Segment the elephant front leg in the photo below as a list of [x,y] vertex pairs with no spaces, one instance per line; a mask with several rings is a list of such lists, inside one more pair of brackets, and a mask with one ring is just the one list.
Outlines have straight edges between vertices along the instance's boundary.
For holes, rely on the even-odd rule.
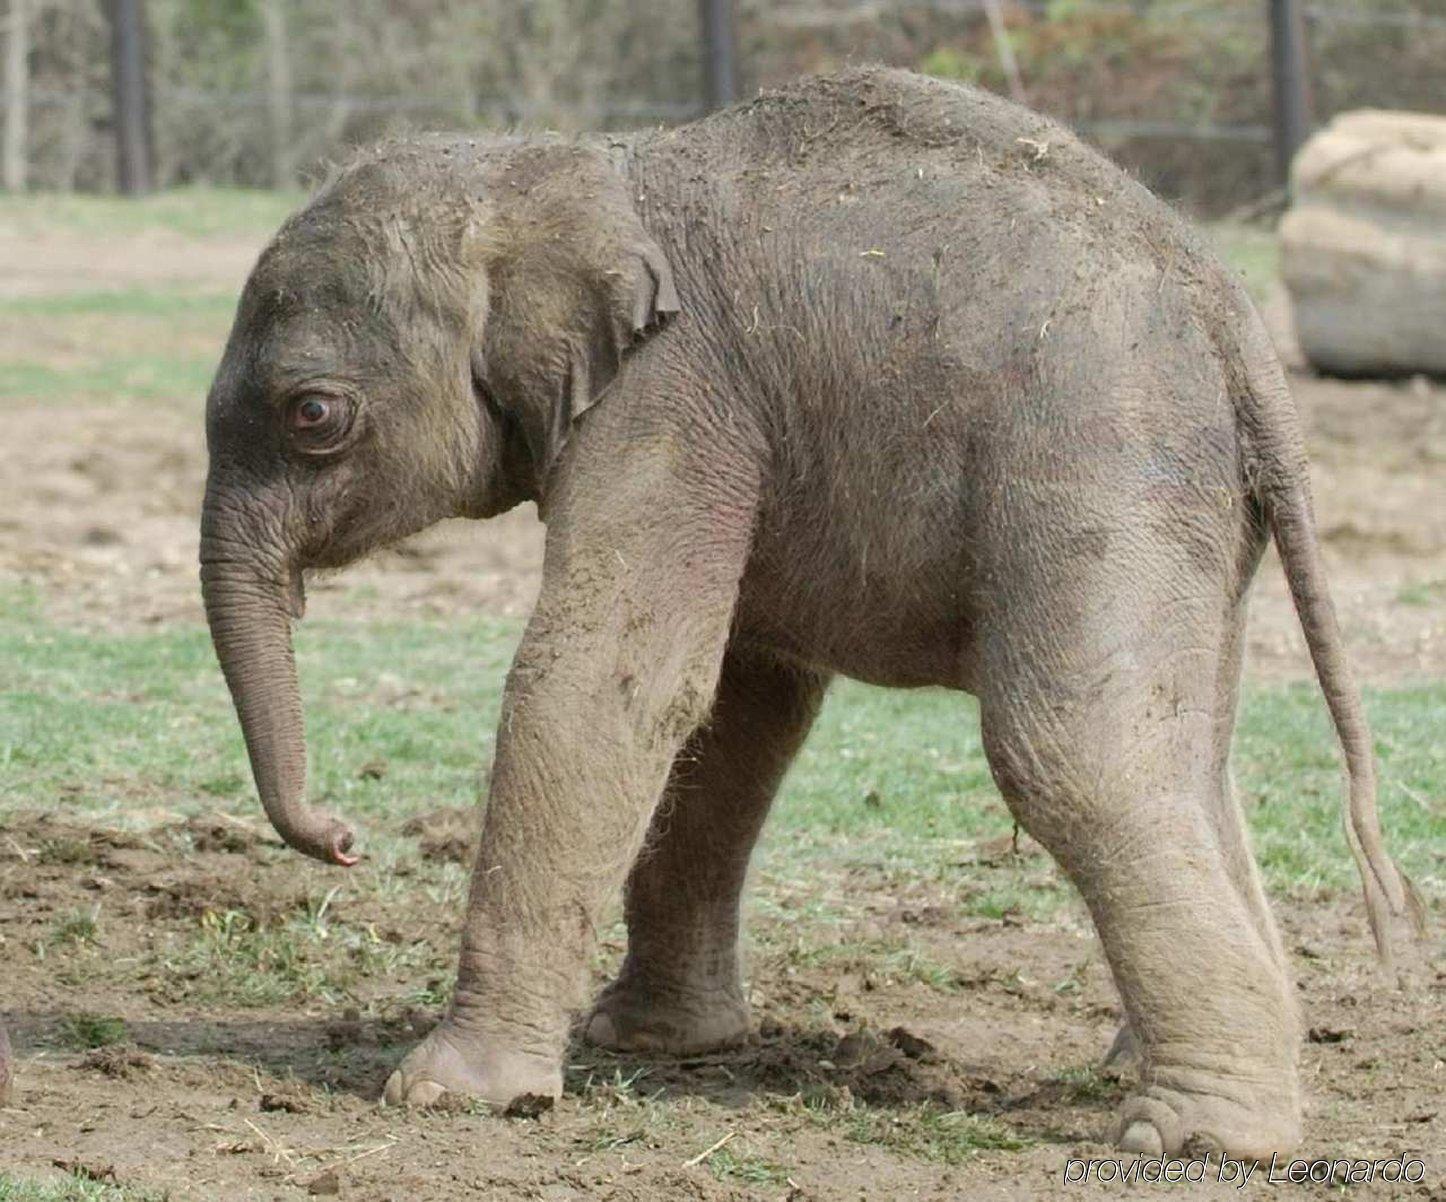
[[634,861],[676,755],[711,707],[747,545],[748,523],[714,510],[695,523],[660,505],[619,507],[616,498],[568,506],[550,529],[541,598],[509,675],[490,794],[472,884],[455,994],[444,1021],[404,1061],[385,1087],[387,1103],[430,1103],[449,1090],[502,1105],[523,1094],[557,1095],[561,1089],[561,1065],[571,1014],[582,1006],[587,963],[601,912]]
[[825,691],[826,677],[756,654],[729,649],[711,716],[680,753],[644,849],[625,888],[629,949],[619,976],[600,996],[586,1030],[589,1041],[618,1050],[693,1054],[742,1041],[751,1028],[742,988],[739,961],[740,903],[748,862],[778,786],[812,724]]

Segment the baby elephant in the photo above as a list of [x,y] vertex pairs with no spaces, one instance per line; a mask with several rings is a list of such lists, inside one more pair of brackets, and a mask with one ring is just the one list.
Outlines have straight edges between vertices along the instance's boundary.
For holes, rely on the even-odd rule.
[[589,1019],[588,1037],[608,1047],[691,1054],[747,1035],[737,947],[744,871],[772,799],[835,673],[891,687],[942,685],[978,696],[988,763],[1011,811],[1066,871],[1090,908],[1142,1054],[1142,1082],[1120,1112],[1120,1147],[1154,1155],[1201,1136],[1233,1155],[1267,1155],[1297,1142],[1300,1111],[1294,993],[1227,774],[1249,584],[1268,538],[1277,545],[1350,769],[1349,834],[1380,943],[1413,896],[1379,842],[1369,734],[1322,576],[1297,415],[1259,319],[1241,288],[1163,204],[1056,124],[986,93],[893,71],[859,70],[796,84],[681,129],[600,140],[435,136],[389,143],[361,154],[285,225],[253,269],[207,405],[210,470],[202,520],[201,577],[208,618],[268,816],[289,844],[331,864],[353,864],[351,830],[305,803],[305,744],[290,637],[307,568],[333,568],[450,516],[488,517],[531,499],[548,525],[542,590],[509,676],[453,1001],[444,1019],[389,1080],[387,1103],[429,1103],[448,1090],[495,1102],[561,1090],[561,1058],[601,909],[626,878],[627,960]]

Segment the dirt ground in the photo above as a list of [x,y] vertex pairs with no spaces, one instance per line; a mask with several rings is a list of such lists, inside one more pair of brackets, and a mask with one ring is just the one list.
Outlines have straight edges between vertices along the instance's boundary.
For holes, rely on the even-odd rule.
[[[142,834],[82,828],[61,816],[19,822],[0,833],[0,996],[22,1060],[17,1106],[0,1114],[0,1168],[38,1176],[62,1168],[187,1199],[394,1198],[835,1199],[1064,1197],[1091,1191],[1060,1184],[1066,1156],[1110,1154],[1098,1141],[1123,1085],[1112,1075],[1063,1068],[1095,1064],[1115,1029],[1115,1002],[1095,940],[1077,911],[1051,921],[958,919],[947,889],[858,869],[848,880],[759,885],[785,914],[814,891],[850,899],[838,943],[909,942],[949,969],[947,978],[893,969],[866,956],[811,959],[787,953],[790,920],[755,922],[751,985],[761,1035],[749,1048],[684,1063],[617,1059],[575,1044],[563,1103],[536,1118],[499,1119],[464,1110],[403,1115],[376,1108],[380,1082],[435,1009],[409,1000],[418,982],[451,966],[456,891],[380,880],[365,866],[321,901],[287,852],[235,820],[163,825]],[[34,584],[52,621],[99,630],[200,621],[194,550],[204,458],[198,406],[59,406],[40,396],[6,407],[0,450],[0,580]],[[1338,605],[1359,672],[1372,685],[1446,676],[1446,389],[1423,383],[1343,383],[1295,375],[1293,388],[1309,424],[1320,526]],[[1309,1155],[1414,1154],[1428,1161],[1427,1185],[1359,1190],[1361,1196],[1446,1198],[1446,973],[1426,971],[1409,994],[1385,988],[1374,971],[1355,898],[1280,906],[1311,1034],[1303,1053]],[[224,1009],[203,1002],[205,980],[161,970],[198,925],[243,913],[260,932],[317,909],[412,955],[405,980],[373,979],[367,1015],[327,1006]],[[312,610],[335,618],[445,614],[466,609],[523,616],[536,593],[541,532],[529,510],[486,525],[450,523],[335,580],[310,584]],[[53,248],[0,239],[9,297],[173,281],[236,286],[252,252],[175,237]],[[1277,565],[1263,565],[1251,629],[1250,672],[1258,678],[1302,678],[1309,666]],[[956,1165],[922,1147],[917,1107],[930,1101],[980,1128],[982,1151]],[[105,946],[71,951],[55,962],[15,951],[43,946],[58,917],[103,904],[107,915]],[[963,858],[962,874],[1050,872],[1041,857],[983,849]],[[77,1014],[118,1015],[126,1025],[115,1043],[77,1028]],[[989,1147],[992,1118],[1031,1141],[1026,1148]],[[869,1102],[870,1131],[850,1129],[849,1100]],[[38,351],[62,364],[73,351],[71,332]],[[21,349],[0,324],[0,362]]]
[[[101,898],[108,910],[104,950],[67,958],[63,980],[32,956],[17,957],[3,986],[25,1061],[16,1108],[0,1113],[2,1165],[35,1171],[58,1165],[129,1185],[170,1188],[173,1198],[298,1198],[335,1175],[344,1197],[455,1199],[1017,1198],[1072,1196],[1060,1181],[1066,1157],[1111,1155],[1098,1139],[1123,1085],[1114,1074],[1059,1070],[1094,1063],[1115,1030],[1114,998],[1095,941],[1078,913],[1050,923],[958,919],[947,892],[856,869],[848,875],[849,918],[834,934],[840,944],[886,945],[896,936],[950,972],[943,982],[869,954],[831,957],[818,966],[789,954],[778,922],[756,924],[752,992],[761,1035],[749,1048],[692,1060],[622,1059],[574,1044],[563,1103],[537,1118],[498,1119],[463,1110],[411,1115],[379,1110],[373,1100],[400,1050],[424,1032],[432,1015],[377,987],[371,1019],[335,1006],[217,1011],[190,1000],[188,977],[161,968],[192,936],[198,916],[245,912],[263,927],[317,905],[289,852],[236,823],[196,820],[135,835],[38,820],[11,828],[0,852],[0,892],[12,947],[43,942],[57,914]],[[1383,1148],[1424,1157],[1436,1188],[1378,1196],[1442,1197],[1442,978],[1421,981],[1409,995],[1384,987],[1371,963],[1354,904],[1295,906],[1281,914],[1311,1029],[1303,1064],[1309,1097],[1307,1154],[1379,1156]],[[332,921],[372,925],[387,944],[424,947],[435,971],[450,957],[451,908],[422,888],[402,888],[381,902],[365,868],[330,898]],[[930,1102],[985,1124],[996,1118],[1030,1147],[986,1149],[963,1165],[936,1164],[920,1146],[912,1109]],[[78,1013],[123,1017],[125,1038],[93,1051],[75,1050]],[[1036,850],[1020,861],[998,847],[968,859],[973,877],[1050,870]],[[689,1162],[726,1136],[736,1173]],[[852,1099],[871,1106],[871,1130],[856,1132],[845,1114]]]

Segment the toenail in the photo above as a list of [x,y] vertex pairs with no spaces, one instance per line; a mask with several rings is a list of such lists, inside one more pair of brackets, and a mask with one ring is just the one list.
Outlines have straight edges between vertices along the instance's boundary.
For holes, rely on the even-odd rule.
[[1130,1123],[1125,1129],[1118,1142],[1121,1150],[1148,1157],[1156,1157],[1162,1155],[1164,1149],[1160,1134],[1152,1123],[1142,1120],[1137,1120]]

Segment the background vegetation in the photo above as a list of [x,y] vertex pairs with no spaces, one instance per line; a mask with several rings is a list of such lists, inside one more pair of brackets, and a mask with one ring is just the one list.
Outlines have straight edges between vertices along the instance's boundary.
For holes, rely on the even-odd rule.
[[[696,5],[689,0],[477,0],[468,4],[416,0],[149,0],[150,86],[155,108],[154,157],[158,184],[198,181],[256,186],[291,183],[347,145],[400,127],[543,125],[571,129],[613,128],[683,120],[701,109]],[[1002,11],[1026,97],[1033,105],[1076,124],[1159,190],[1209,212],[1228,209],[1272,186],[1264,0],[1012,0]],[[1006,81],[980,0],[740,0],[738,16],[742,93],[849,61],[883,61],[1004,90]],[[109,31],[102,0],[24,0],[30,14],[28,176],[40,188],[105,189],[114,174],[107,56]],[[1446,111],[1439,66],[1446,54],[1446,15],[1426,0],[1326,0],[1307,6],[1317,117],[1361,105]]]

